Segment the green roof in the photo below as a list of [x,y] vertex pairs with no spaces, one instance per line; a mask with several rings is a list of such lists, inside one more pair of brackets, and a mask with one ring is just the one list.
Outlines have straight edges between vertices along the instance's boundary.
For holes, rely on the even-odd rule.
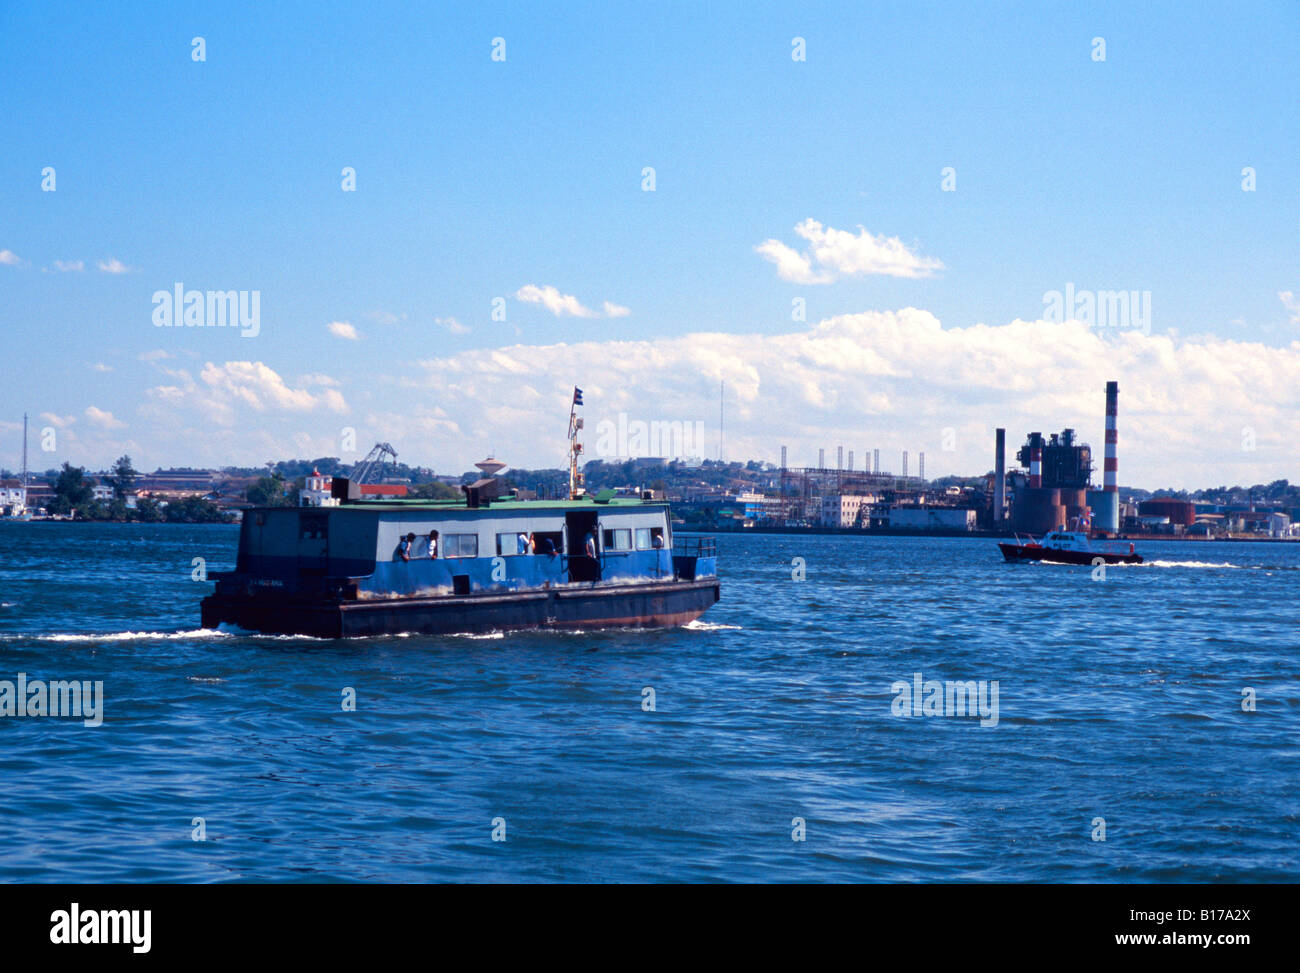
[[611,500],[606,503],[595,503],[592,499],[572,500],[494,500],[477,508],[469,508],[465,498],[445,499],[395,499],[391,498],[351,500],[334,509],[432,509],[443,510],[466,509],[494,510],[588,509],[667,506],[667,500],[648,501],[635,498],[626,497]]

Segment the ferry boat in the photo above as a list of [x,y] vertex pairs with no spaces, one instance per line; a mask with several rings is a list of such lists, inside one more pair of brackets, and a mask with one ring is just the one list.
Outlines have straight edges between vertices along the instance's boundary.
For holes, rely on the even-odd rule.
[[1015,543],[999,543],[999,548],[1008,562],[1031,561],[1045,561],[1061,563],[1092,565],[1099,558],[1106,564],[1125,563],[1142,563],[1143,559],[1135,550],[1133,543],[1100,542],[1092,540],[1083,531],[1054,531],[1045,535],[1041,542],[1036,542],[1031,538],[1023,544],[1017,534]]
[[[364,497],[355,481],[335,476],[323,496],[319,476],[305,493],[318,496],[314,506],[253,508],[244,512],[235,571],[214,573],[215,591],[201,602],[201,624],[208,629],[224,624],[259,632],[337,638],[406,633],[478,633],[520,629],[649,628],[688,624],[720,599],[715,543],[712,537],[674,538],[667,503],[644,491],[638,497],[615,498],[612,490],[589,496],[577,470],[579,420],[570,410],[570,488],[566,500],[525,500],[512,493],[498,494],[501,482],[491,475],[463,488],[464,498],[438,501]],[[582,392],[575,388],[575,409]]]

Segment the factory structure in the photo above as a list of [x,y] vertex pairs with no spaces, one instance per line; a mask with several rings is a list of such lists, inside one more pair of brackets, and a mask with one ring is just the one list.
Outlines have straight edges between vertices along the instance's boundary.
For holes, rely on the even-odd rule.
[[1005,429],[996,431],[993,497],[991,515],[992,527],[1039,535],[1056,530],[1081,530],[1104,536],[1114,536],[1120,531],[1120,510],[1117,474],[1118,418],[1118,383],[1110,380],[1105,387],[1105,445],[1102,488],[1094,489],[1091,482],[1094,468],[1091,446],[1080,441],[1071,427],[1045,437],[1040,431],[1031,432],[1015,458],[1026,471],[1005,472]]
[[[1118,382],[1112,381],[1105,386],[1105,444],[1100,488],[1093,486],[1094,460],[1092,448],[1071,427],[1056,433],[1031,432],[1014,456],[1019,468],[1007,470],[1006,428],[995,429],[994,474],[985,477],[982,488],[934,488],[924,479],[925,453],[917,455],[917,475],[910,475],[909,452],[901,453],[901,474],[881,470],[879,449],[866,450],[860,469],[850,449],[846,463],[840,446],[833,466],[826,465],[826,450],[819,450],[817,467],[789,467],[783,445],[776,497],[755,492],[736,497],[744,506],[745,524],[786,528],[922,530],[953,532],[984,530],[1040,535],[1056,530],[1081,530],[1103,536],[1117,536],[1122,526],[1118,488]],[[1189,518],[1187,511],[1160,508],[1159,514],[1181,522]]]

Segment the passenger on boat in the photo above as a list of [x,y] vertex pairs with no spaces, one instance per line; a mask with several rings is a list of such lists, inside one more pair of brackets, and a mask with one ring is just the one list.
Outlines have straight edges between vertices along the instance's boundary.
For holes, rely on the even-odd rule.
[[437,559],[438,532],[435,530],[431,530],[428,535],[428,557],[431,559]]
[[412,543],[415,537],[414,533],[410,533],[402,538],[398,547],[398,554],[401,560],[405,562],[410,562],[410,552]]
[[517,554],[529,554],[533,553],[533,540],[531,534],[524,532],[520,532],[517,539],[518,543]]
[[589,530],[586,535],[584,543],[586,556],[593,559],[597,557],[596,537],[593,529]]

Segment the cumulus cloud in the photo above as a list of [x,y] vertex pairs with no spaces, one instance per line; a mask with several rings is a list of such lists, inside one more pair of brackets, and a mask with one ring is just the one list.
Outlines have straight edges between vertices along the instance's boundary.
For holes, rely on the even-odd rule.
[[456,318],[451,316],[445,317],[434,317],[434,323],[439,326],[442,327],[452,334],[459,335],[468,333],[470,329]]
[[[552,285],[539,286],[528,283],[515,294],[516,298],[524,302],[540,304],[557,317],[566,315],[584,318],[600,318],[602,314],[582,304],[574,295],[563,294]],[[630,309],[605,300],[603,306],[603,315],[607,317],[622,317],[630,314]]]
[[0,251],[0,265],[7,266],[17,266],[21,264],[22,260],[12,250],[4,249]]
[[327,330],[333,335],[340,338],[354,341],[359,339],[359,335],[356,329],[351,323],[343,321],[334,321],[327,324]]
[[841,277],[880,275],[908,278],[930,277],[944,266],[940,260],[917,255],[897,237],[875,236],[860,225],[856,233],[824,226],[816,220],[807,219],[795,226],[795,233],[809,243],[801,252],[774,238],[768,239],[754,248],[762,257],[774,264],[781,279],[802,284],[828,284]]
[[85,266],[84,261],[79,260],[73,261],[54,260],[53,264],[56,270],[60,272],[79,272],[84,271]]
[[232,425],[238,420],[241,407],[260,414],[297,414],[319,412],[342,414],[349,411],[348,405],[330,377],[318,375],[304,376],[297,387],[290,386],[276,371],[259,361],[230,361],[220,364],[206,362],[196,380],[183,370],[168,373],[176,384],[155,386],[147,390],[148,396],[164,409],[154,411],[158,415],[167,415],[179,407],[221,425]]
[[131,273],[132,269],[116,258],[110,257],[98,262],[98,269],[102,272],[115,275]]
[[92,405],[85,409],[84,414],[91,423],[103,429],[114,429],[123,428],[125,424],[114,417],[112,413]]
[[[1124,484],[1190,487],[1268,481],[1294,472],[1288,443],[1300,439],[1300,342],[1281,348],[1211,337],[1185,338],[1128,331],[1102,333],[1079,322],[1013,321],[1007,324],[946,328],[928,311],[909,309],[838,316],[784,335],[699,333],[647,341],[597,341],[468,351],[424,362],[420,386],[446,407],[462,436],[436,446],[468,463],[489,446],[517,466],[562,463],[562,442],[551,454],[538,447],[538,416],[566,413],[575,383],[586,391],[588,429],[621,412],[645,421],[704,421],[707,437],[717,437],[718,380],[726,381],[727,453],[732,458],[777,460],[782,443],[790,446],[791,465],[813,465],[818,448],[881,449],[883,466],[898,469],[901,450],[926,451],[929,475],[985,473],[992,465],[993,428],[1005,425],[1013,444],[1032,430],[1077,429],[1099,457],[1103,444],[1105,382],[1120,381],[1120,480]],[[1255,430],[1255,449],[1242,447],[1245,427]]]

